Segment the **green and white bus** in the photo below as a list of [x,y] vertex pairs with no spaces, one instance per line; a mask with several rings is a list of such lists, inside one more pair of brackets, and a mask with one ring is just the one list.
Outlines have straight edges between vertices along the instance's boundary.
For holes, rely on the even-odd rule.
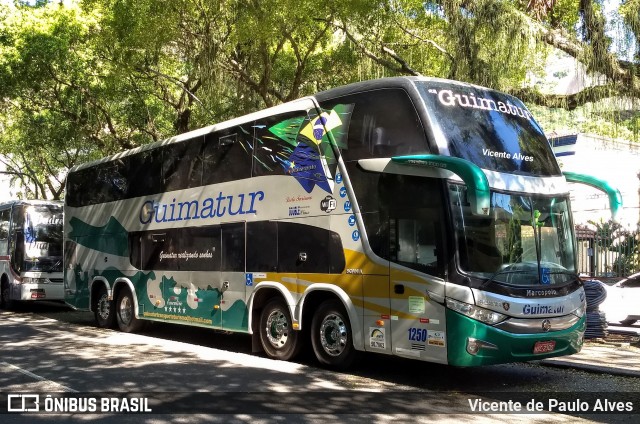
[[14,200],[0,203],[0,308],[10,309],[16,301],[26,301],[49,300],[64,301],[62,256],[63,250],[63,202],[35,200]]
[[347,367],[359,350],[460,366],[468,366],[537,359],[575,353],[581,349],[585,327],[585,293],[576,273],[576,252],[567,181],[583,181],[609,192],[614,210],[620,207],[619,193],[599,181],[576,175],[564,176],[540,127],[519,99],[488,89],[454,81],[417,77],[398,77],[351,84],[75,167],[68,174],[65,202],[65,297],[73,308],[94,311],[98,326],[133,331],[146,319],[252,334],[253,346],[273,358],[291,359],[309,342],[322,365]]

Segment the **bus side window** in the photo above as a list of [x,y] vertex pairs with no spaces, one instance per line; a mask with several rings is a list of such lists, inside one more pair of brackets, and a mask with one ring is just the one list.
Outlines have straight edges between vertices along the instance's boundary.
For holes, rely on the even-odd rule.
[[272,221],[260,221],[256,222],[247,223],[247,272],[255,271],[272,272],[277,272],[278,255],[277,224]]
[[10,209],[7,209],[0,211],[0,255],[6,255],[8,252],[8,244],[10,221]]
[[347,146],[342,152],[345,161],[379,157],[389,157],[408,154],[430,153],[423,126],[407,93],[401,89],[381,89],[355,94],[334,99],[322,103],[322,108],[329,109],[338,103],[349,104],[354,104],[349,127]]
[[[290,222],[278,222],[278,272],[316,273],[341,273],[346,265],[341,241],[338,234],[326,229]],[[304,253],[304,260],[300,257]]]
[[127,173],[129,180],[126,189],[126,198],[133,198],[162,192],[161,175],[162,168],[161,153],[160,149],[152,149],[135,154],[128,157],[127,165],[129,169]]
[[205,137],[203,152],[203,185],[212,184],[249,178],[251,175],[251,146],[253,135],[253,129],[249,123],[245,126],[242,125],[208,134]]
[[124,199],[128,189],[129,181],[127,177],[128,158],[123,158],[102,164],[96,166],[97,176],[95,182],[95,195],[92,203],[104,203]]
[[169,144],[161,148],[162,154],[162,181],[163,191],[172,191],[200,186],[202,183],[202,150],[204,137],[200,136],[183,142]]
[[230,272],[245,272],[245,236],[244,223],[234,223],[232,224],[226,224],[222,225],[221,230],[222,245],[221,250],[221,263],[220,270]]
[[273,175],[283,175],[290,171],[286,161],[291,159],[293,153],[300,140],[299,133],[309,122],[308,114],[304,111],[294,111],[263,118],[255,122],[253,127],[255,132],[254,145],[252,152],[252,176]]

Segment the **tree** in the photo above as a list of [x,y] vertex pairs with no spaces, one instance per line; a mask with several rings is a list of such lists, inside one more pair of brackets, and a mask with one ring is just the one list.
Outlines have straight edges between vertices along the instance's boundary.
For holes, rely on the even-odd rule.
[[[603,3],[599,0],[356,0],[352,1],[266,0],[79,0],[75,3],[41,1],[36,6],[0,4],[0,154],[6,155],[11,174],[34,185],[28,196],[60,197],[66,169],[75,164],[110,154],[345,83],[384,76],[421,75],[458,79],[514,93],[530,104],[570,109],[604,98],[640,98],[639,68],[640,0],[623,0],[619,9],[623,34],[635,47],[634,60],[621,59],[613,52],[605,24]],[[550,49],[559,49],[582,63],[589,73],[600,76],[602,84],[569,96],[547,95],[525,84],[528,73],[540,71]],[[638,112],[632,109],[627,116],[630,127],[637,128]]]

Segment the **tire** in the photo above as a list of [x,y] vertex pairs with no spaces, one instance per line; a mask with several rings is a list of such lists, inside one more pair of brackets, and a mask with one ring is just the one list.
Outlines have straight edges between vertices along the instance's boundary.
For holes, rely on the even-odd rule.
[[115,328],[115,311],[114,302],[108,299],[108,294],[106,288],[102,284],[98,290],[95,307],[94,308],[94,314],[98,327],[103,328]]
[[292,320],[287,306],[281,298],[276,298],[269,301],[261,311],[259,333],[262,346],[267,355],[271,358],[288,361],[296,357],[302,347],[302,343],[299,331],[294,330],[292,326]]
[[624,319],[626,320],[621,320],[620,323],[624,326],[630,326],[634,324],[637,320],[635,319]]
[[142,326],[142,321],[135,316],[135,306],[133,296],[128,288],[124,288],[119,292],[115,306],[117,323],[118,327],[122,332],[131,333],[138,331]]
[[10,294],[10,287],[8,281],[3,281],[1,285],[0,292],[0,309],[8,310],[12,309],[14,305],[11,299]]
[[311,327],[311,338],[314,354],[320,363],[334,369],[345,370],[353,363],[356,355],[356,351],[353,345],[353,335],[347,313],[342,303],[336,300],[330,300],[323,302],[313,316]]

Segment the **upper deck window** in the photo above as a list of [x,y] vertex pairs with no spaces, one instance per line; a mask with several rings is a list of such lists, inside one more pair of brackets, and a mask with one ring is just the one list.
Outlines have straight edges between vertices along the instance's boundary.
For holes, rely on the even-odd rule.
[[416,84],[426,104],[433,129],[441,154],[467,159],[483,169],[527,175],[546,176],[562,175],[549,143],[540,127],[521,101],[505,94],[482,88],[465,86],[441,81],[424,81]]
[[344,159],[348,161],[370,158],[384,158],[401,155],[430,153],[422,124],[410,99],[405,91],[401,89],[381,89],[345,96],[321,103],[322,108],[328,110],[339,104],[349,104],[353,106],[349,127],[346,146],[341,146]]

